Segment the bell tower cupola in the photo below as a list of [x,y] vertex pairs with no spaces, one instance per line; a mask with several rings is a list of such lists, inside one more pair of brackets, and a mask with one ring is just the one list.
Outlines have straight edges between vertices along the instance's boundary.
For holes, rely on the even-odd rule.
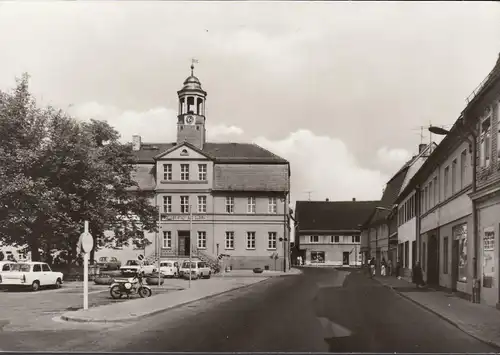
[[191,75],[184,81],[182,89],[178,91],[179,105],[179,110],[177,128],[177,143],[180,144],[185,141],[195,146],[200,149],[202,149],[206,140],[205,115],[205,105],[207,94],[202,88],[199,79],[194,74],[194,67],[195,59],[191,66]]

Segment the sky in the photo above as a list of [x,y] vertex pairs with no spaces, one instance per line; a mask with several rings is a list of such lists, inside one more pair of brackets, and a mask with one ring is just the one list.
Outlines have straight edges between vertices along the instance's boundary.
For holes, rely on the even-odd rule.
[[420,127],[432,124],[450,127],[465,107],[465,100],[491,70],[500,52],[500,4],[492,2],[222,2],[134,2],[80,1],[76,2],[0,2],[0,91],[15,87],[15,78],[26,72],[30,74],[30,87],[40,105],[53,105],[83,120],[105,119],[119,131],[124,142],[129,142],[134,134],[140,135],[143,142],[167,142],[176,140],[177,91],[190,73],[191,58],[197,58],[195,73],[208,93],[206,110],[208,137],[211,141],[254,142],[291,161],[291,201],[308,199],[319,200],[371,200],[380,199],[385,182],[418,150],[418,144],[430,140],[426,128],[422,139]]

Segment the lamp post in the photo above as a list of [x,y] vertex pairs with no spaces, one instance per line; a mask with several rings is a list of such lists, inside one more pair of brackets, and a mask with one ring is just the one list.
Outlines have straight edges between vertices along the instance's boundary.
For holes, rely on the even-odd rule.
[[[477,153],[477,132],[471,127],[466,125],[464,116],[462,115],[459,119],[457,127],[459,131],[459,137],[468,142],[469,144],[472,155],[472,173],[471,194],[476,193]],[[472,199],[472,232],[474,249],[473,258],[473,292],[472,303],[479,303],[480,297],[479,295],[480,289],[478,278],[478,258],[479,240],[477,230],[477,210],[475,201]],[[439,135],[446,135],[450,133],[450,131],[440,127],[434,126],[429,126],[429,132]],[[472,139],[468,137],[472,135]],[[420,250],[420,243],[419,248]]]

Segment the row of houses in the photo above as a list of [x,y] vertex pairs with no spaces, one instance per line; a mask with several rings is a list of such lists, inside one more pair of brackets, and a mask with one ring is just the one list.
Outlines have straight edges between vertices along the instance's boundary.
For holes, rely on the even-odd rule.
[[495,306],[499,305],[500,296],[499,279],[500,187],[500,55],[494,68],[467,100],[466,106],[449,131],[438,127],[428,127],[432,134],[445,135],[441,143],[420,144],[417,153],[389,180],[379,201],[298,201],[296,205],[295,245],[293,259],[299,256],[308,264],[341,265],[350,266],[359,265],[374,257],[379,267],[383,260],[401,264],[401,276],[410,279],[414,265],[420,262],[426,284],[452,291],[474,302]]
[[434,127],[428,128],[433,133],[445,136],[439,145],[430,145],[422,149],[419,156],[407,163],[388,183],[382,199],[370,218],[361,228],[361,249],[365,259],[375,257],[378,265],[382,259],[400,261],[406,277],[410,277],[412,268],[419,261],[427,284],[451,290],[474,302],[495,306],[499,304],[499,259],[498,237],[500,230],[500,129],[499,119],[500,103],[500,56],[492,71],[468,99],[466,106],[450,130]]

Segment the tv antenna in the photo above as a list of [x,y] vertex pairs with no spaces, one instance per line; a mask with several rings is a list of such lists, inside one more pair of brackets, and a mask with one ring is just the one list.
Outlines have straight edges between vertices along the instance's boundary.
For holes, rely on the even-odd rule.
[[311,201],[311,194],[315,191],[305,191],[306,194],[308,194],[308,201]]

